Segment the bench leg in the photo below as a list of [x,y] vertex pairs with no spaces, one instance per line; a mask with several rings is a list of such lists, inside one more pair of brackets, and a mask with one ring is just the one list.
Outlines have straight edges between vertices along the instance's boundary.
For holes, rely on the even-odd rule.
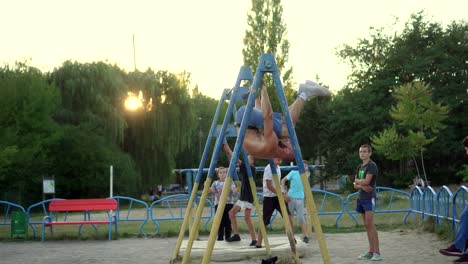
[[41,241],[44,241],[45,239],[45,225],[43,222],[42,227]]
[[112,222],[109,222],[108,229],[108,240],[112,240]]

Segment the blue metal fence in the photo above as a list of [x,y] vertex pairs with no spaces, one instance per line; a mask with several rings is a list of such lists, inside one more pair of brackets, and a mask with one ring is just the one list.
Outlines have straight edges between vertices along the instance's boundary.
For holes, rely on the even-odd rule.
[[[163,198],[152,203],[149,209],[149,217],[156,227],[155,235],[160,232],[160,226],[159,221],[176,220],[183,220],[185,215],[185,210],[187,209],[187,205],[191,195],[185,194],[175,194]],[[205,230],[209,229],[208,228],[208,224],[212,218],[214,214],[214,205],[210,199],[206,199],[205,204],[207,207],[207,211],[204,211],[202,215],[201,214],[201,219],[206,219],[205,224]],[[198,195],[195,200],[195,204],[199,204],[200,198]]]
[[[397,208],[394,204],[395,200],[400,199],[406,200],[408,203],[408,205],[411,204],[410,199],[410,195],[406,192],[396,189],[386,187],[382,187],[378,186],[376,190],[377,198],[376,196],[375,214],[388,213],[407,213],[407,216],[411,211],[409,207],[401,208]],[[356,208],[356,204],[358,193],[358,191],[347,196],[345,203],[347,212],[352,218],[356,225],[358,222],[354,215],[359,213],[353,208]],[[406,224],[406,215],[403,220]]]
[[[141,200],[135,199],[130,197],[122,196],[114,196],[109,198],[112,198],[118,201],[118,208],[115,213],[115,216],[117,223],[124,222],[142,222],[140,226],[140,235],[146,238],[147,236],[144,230],[144,227],[148,221],[149,217],[149,207],[147,203]],[[141,209],[145,210],[142,213]]]
[[0,225],[11,225],[11,216],[13,211],[20,211],[25,212],[25,209],[20,205],[13,203],[5,201],[1,201],[0,199],[0,216],[1,218]]
[[[462,212],[468,204],[468,188],[464,186],[459,186],[453,194],[447,186],[442,186],[437,192],[430,186],[424,188],[416,187],[409,193],[396,189],[378,186],[375,214],[388,213],[406,213],[402,221],[407,224],[407,218],[411,215],[414,220],[418,218],[424,221],[435,218],[436,224],[442,224],[444,219],[450,221],[452,226],[452,231],[456,230]],[[123,196],[111,197],[118,201],[119,206],[115,213],[117,222],[141,222],[140,233],[144,237],[148,236],[143,229],[150,219],[156,227],[155,235],[160,232],[160,221],[183,220],[187,204],[190,197],[187,193],[168,196],[154,202],[150,205],[143,201]],[[355,205],[357,198],[358,192],[352,193],[345,199],[340,195],[322,190],[313,189],[312,192],[315,198],[315,202],[320,205],[317,210],[318,216],[331,215],[336,215],[335,224],[339,228],[339,222],[345,212],[350,215],[355,224],[357,224]],[[32,205],[26,210],[20,205],[0,200],[0,225],[11,225],[11,211],[18,210],[25,212],[34,237],[36,233],[35,225],[41,225],[43,216],[56,217],[48,212],[48,205],[53,199],[48,199]],[[209,199],[205,200],[206,209],[200,218],[205,219],[205,231],[214,214],[214,203]],[[257,213],[253,211],[251,217],[258,217]],[[277,217],[277,211],[272,217],[271,222]],[[397,200],[403,200],[406,202],[395,204]],[[263,195],[258,194],[260,202]],[[200,198],[196,197],[196,205]],[[243,217],[243,214],[238,214],[238,217]],[[334,206],[327,206],[329,204]]]

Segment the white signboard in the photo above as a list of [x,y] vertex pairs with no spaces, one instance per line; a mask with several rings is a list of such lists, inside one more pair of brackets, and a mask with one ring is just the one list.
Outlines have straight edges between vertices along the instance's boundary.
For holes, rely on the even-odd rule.
[[46,194],[51,194],[55,193],[55,180],[53,179],[44,179],[43,182],[43,192]]

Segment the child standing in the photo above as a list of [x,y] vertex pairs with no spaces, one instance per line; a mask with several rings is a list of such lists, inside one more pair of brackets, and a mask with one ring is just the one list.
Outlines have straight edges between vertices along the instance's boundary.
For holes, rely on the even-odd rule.
[[354,183],[354,188],[359,190],[359,195],[357,201],[356,211],[361,214],[366,228],[369,245],[369,251],[359,256],[358,259],[365,260],[379,261],[383,259],[380,255],[378,234],[374,220],[374,215],[376,195],[378,168],[375,162],[370,159],[372,152],[371,145],[365,144],[359,148],[359,156],[363,163],[358,166],[357,173]]
[[[224,209],[222,219],[219,227],[217,240],[220,241],[230,239],[232,230],[231,226],[231,222],[229,218],[229,212],[233,206],[233,194],[237,193],[237,189],[235,184],[236,183],[232,182],[230,188],[230,192],[227,197],[226,205]],[[227,168],[219,167],[217,170],[217,175],[219,179],[213,182],[210,188],[210,192],[215,193],[215,213],[217,210],[218,206],[224,185],[227,174]]]

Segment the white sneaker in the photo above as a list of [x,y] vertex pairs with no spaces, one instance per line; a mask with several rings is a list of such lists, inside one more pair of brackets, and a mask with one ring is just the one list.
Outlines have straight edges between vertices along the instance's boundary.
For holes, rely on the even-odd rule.
[[384,259],[380,256],[381,255],[377,253],[373,253],[373,255],[371,259],[371,261],[380,261]]
[[302,84],[299,85],[299,90],[298,92],[299,94],[304,93],[307,97],[318,96],[328,96],[331,94],[329,90],[314,82],[309,80],[306,80],[306,82]]

